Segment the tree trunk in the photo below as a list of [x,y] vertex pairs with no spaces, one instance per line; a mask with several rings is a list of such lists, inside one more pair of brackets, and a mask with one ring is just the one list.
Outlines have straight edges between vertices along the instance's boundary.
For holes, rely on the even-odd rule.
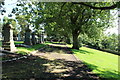
[[75,32],[72,33],[73,39],[73,47],[71,48],[76,49],[80,50],[79,49],[79,45],[78,38],[79,33]]
[[66,42],[67,44],[71,44],[70,39],[69,37],[66,37]]

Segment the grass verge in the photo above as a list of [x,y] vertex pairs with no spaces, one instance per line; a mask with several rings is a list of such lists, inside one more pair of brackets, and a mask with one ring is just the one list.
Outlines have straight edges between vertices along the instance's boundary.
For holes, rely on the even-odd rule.
[[21,47],[17,47],[18,51],[16,53],[25,55],[31,53],[31,52],[36,50],[45,46],[45,44],[36,44],[36,45],[29,47],[31,48]]
[[23,41],[14,41],[15,44],[23,44],[25,42]]
[[94,73],[99,74],[100,77],[105,78],[112,78],[116,79],[119,78],[119,80],[120,80],[120,75],[118,75],[119,71],[118,70],[118,55],[115,55],[110,53],[97,50],[85,47],[81,47],[80,50],[72,49],[72,52],[73,50],[75,56],[76,56],[81,60],[87,65],[88,65],[89,69],[90,67]]

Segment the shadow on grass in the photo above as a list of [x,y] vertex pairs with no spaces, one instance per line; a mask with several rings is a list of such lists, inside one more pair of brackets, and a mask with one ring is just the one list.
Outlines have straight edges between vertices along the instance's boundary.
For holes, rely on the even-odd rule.
[[53,42],[52,44],[56,44],[63,45],[67,45],[64,43],[59,43],[55,42],[57,43]]
[[96,74],[100,76],[100,80],[120,80],[120,72],[113,70],[104,69],[104,71],[98,70],[98,68],[97,70],[98,66],[95,66],[95,65],[84,62],[91,70],[96,70],[100,72],[99,74]]
[[54,52],[61,53],[67,54],[65,53],[69,54],[73,54],[71,50],[70,49],[72,48],[65,47],[55,46],[51,45],[47,45],[47,46],[41,49],[39,49],[39,52],[44,52],[42,53],[48,52],[52,52],[50,53]]
[[[99,66],[98,66],[84,62],[91,70],[95,70],[99,72],[99,74],[97,75],[99,75],[101,79],[99,80],[120,80],[120,72],[118,75],[118,71],[112,70],[105,68],[103,70],[99,70]],[[77,52],[81,54],[94,54],[88,51],[82,50],[78,50],[72,49],[73,52],[77,53]]]
[[12,79],[17,80],[23,80],[33,78],[36,80],[37,79],[51,80],[52,79],[72,79],[76,80],[81,79],[81,80],[85,79],[94,80],[98,80],[98,79],[97,75],[92,73],[91,74],[87,73],[92,71],[87,67],[87,66],[80,62],[68,61],[66,61],[63,59],[49,60],[44,58],[33,56],[29,56],[28,58],[14,61],[10,62],[3,63],[3,70],[2,75],[3,79],[1,80],[14,80]]
[[81,50],[72,49],[73,52],[76,52],[82,54],[94,54],[94,53],[84,50],[79,49]]
[[44,44],[37,44],[30,47],[31,48],[23,47],[16,47],[19,49],[25,49],[31,51],[38,50],[38,49],[43,47],[47,45]]

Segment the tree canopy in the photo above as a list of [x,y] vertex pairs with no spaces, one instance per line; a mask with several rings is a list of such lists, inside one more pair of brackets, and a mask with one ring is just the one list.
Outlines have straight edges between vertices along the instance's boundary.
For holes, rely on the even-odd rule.
[[[73,48],[75,49],[79,49],[79,47],[78,36],[81,34],[85,34],[89,36],[90,37],[100,37],[105,29],[109,27],[110,17],[110,9],[114,9],[118,7],[119,2],[59,2],[49,2],[51,3],[44,2],[40,2],[24,1],[20,1],[17,5],[17,7],[13,9],[12,13],[16,14],[16,18],[22,29],[26,26],[24,25],[30,25],[34,27],[34,29],[42,29],[43,25],[45,30],[45,33],[46,31],[47,35],[52,36],[53,34],[56,36],[62,36],[68,40],[72,39],[73,43]],[[40,26],[41,24],[42,26],[42,27]]]

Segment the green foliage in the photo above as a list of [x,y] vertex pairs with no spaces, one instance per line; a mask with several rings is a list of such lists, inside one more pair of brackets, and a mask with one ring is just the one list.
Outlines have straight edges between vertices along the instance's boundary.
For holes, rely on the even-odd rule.
[[118,35],[114,34],[110,35],[105,35],[103,34],[99,37],[101,38],[96,38],[94,37],[92,38],[88,36],[85,34],[84,35],[80,35],[80,37],[78,38],[82,39],[82,43],[89,46],[90,47],[98,49],[109,50],[115,52],[113,51],[117,52],[118,50],[118,42],[119,44],[118,39]]
[[14,28],[16,28],[16,23],[15,19],[9,19],[9,18],[5,16],[3,19],[3,24],[11,23]]
[[111,35],[110,35],[106,37],[102,40],[102,45],[103,45],[105,49],[113,50],[114,51],[118,51],[118,42],[119,44],[118,39],[118,35],[114,34],[113,34]]
[[28,53],[24,51],[17,51],[16,53],[18,54],[27,55]]
[[[47,3],[45,7],[47,14],[45,13],[43,17],[44,21],[46,21],[45,23],[47,27],[46,28],[52,35],[58,33],[58,34],[63,33],[62,35],[65,36],[67,35],[66,34],[71,34],[69,35],[66,36],[71,37],[69,36],[71,35],[72,37],[76,35],[76,39],[73,39],[76,40],[78,35],[81,34],[87,34],[89,37],[94,38],[92,37],[96,38],[100,37],[104,29],[108,28],[109,26],[107,25],[111,23],[109,23],[110,16],[110,12],[109,10],[105,10],[101,11],[102,10],[97,10],[91,9],[82,5],[73,5],[70,3],[66,3],[65,4],[62,8],[61,6],[65,3],[60,3],[61,4],[55,3]],[[111,3],[88,3],[94,5],[95,4],[97,6],[103,6],[103,4],[106,5],[111,5]],[[51,23],[55,23],[55,25],[51,25]],[[77,44],[73,44],[74,46],[78,44],[77,42]],[[73,41],[73,43],[76,42],[74,41]],[[95,44],[98,45],[100,44]],[[55,6],[57,7],[54,7]],[[49,28],[51,29],[48,29]],[[51,31],[52,30],[54,31]]]
[[18,1],[17,7],[13,9],[13,12],[16,16],[16,21],[17,19],[19,26],[20,24],[19,29],[19,33],[20,31],[21,35],[24,35],[26,27],[27,28],[28,27],[32,27],[33,30],[32,31],[36,30],[36,31],[39,35],[39,30],[41,30],[41,28],[40,24],[44,23],[43,22],[42,16],[44,16],[40,14],[42,14],[41,8],[42,9],[44,5],[41,3],[39,3],[35,1],[36,2],[28,1],[20,1],[19,3]]
[[[81,5],[75,5],[70,2],[66,3],[52,3],[54,2],[46,3],[34,2],[30,2],[24,1],[26,2],[21,2],[18,4],[17,5],[22,7],[22,9],[14,8],[16,9],[12,10],[19,14],[17,17],[18,22],[23,22],[22,25],[25,21],[27,25],[28,23],[35,26],[33,27],[37,30],[42,28],[41,27],[40,25],[44,26],[45,32],[48,36],[48,37],[52,37],[54,34],[55,38],[57,36],[60,40],[62,36],[63,38],[64,36],[65,41],[68,42],[68,40],[71,41],[70,39],[74,39],[72,40],[73,44],[73,47],[78,48],[80,47],[75,45],[79,44],[78,43],[78,38],[79,34],[86,34],[90,37],[93,38],[97,37],[96,38],[100,37],[104,29],[108,28],[109,27],[108,25],[111,18],[110,15],[110,11],[108,10],[95,10],[85,6]],[[112,2],[110,3],[106,2],[98,2],[100,3],[91,2],[86,4],[92,5],[98,7],[105,6],[109,6],[113,4]],[[22,16],[21,18],[18,16]],[[23,27],[22,30],[23,31],[24,31]],[[95,44],[98,45],[100,44]],[[24,5],[25,4],[27,5]],[[24,21],[21,21],[22,20]]]
[[[14,28],[13,35],[13,36],[17,36],[18,32],[17,27],[17,23],[15,19],[9,19],[9,18],[5,16],[3,19],[3,24],[7,24],[8,23],[12,24],[13,28]],[[2,30],[2,27],[1,28]]]
[[120,1],[118,2],[117,3],[117,8],[120,8]]

